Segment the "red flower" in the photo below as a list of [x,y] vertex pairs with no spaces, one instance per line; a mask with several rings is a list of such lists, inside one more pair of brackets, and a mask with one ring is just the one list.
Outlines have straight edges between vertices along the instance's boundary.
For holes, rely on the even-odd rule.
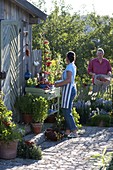
[[51,64],[51,62],[47,62],[45,63],[48,68]]
[[30,146],[34,144],[34,142],[32,141],[25,141],[25,145],[26,144]]
[[6,126],[10,126],[11,124],[11,122],[7,122],[3,121],[1,122]]
[[51,58],[50,57],[46,57],[45,60],[51,60]]
[[49,41],[48,40],[44,40],[44,44],[49,44]]
[[49,72],[45,71],[42,73],[49,75],[51,73]]

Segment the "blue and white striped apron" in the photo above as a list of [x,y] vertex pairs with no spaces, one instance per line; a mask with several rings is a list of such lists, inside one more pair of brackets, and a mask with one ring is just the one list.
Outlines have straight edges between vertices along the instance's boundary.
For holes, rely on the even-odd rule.
[[71,84],[73,83],[68,83],[68,84],[63,86],[62,89],[62,95],[61,108],[69,108],[69,104],[72,90],[73,85]]

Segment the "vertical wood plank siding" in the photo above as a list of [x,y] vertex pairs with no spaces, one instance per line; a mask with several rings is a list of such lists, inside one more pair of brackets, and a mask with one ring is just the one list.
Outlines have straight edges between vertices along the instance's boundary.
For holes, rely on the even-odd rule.
[[[16,96],[18,95],[19,79],[19,74],[18,49],[18,22],[10,22],[10,25],[8,21],[2,21],[1,24],[1,29],[2,35],[1,40],[2,44],[1,45],[2,50],[1,67],[1,71],[5,71],[7,73],[6,75],[6,79],[1,81],[1,90],[3,91],[4,95],[4,102],[8,109],[13,109],[14,104]],[[7,37],[6,35],[7,33]]]
[[[8,0],[2,0],[5,2],[0,1],[0,10],[1,8],[3,12],[2,15],[0,15],[1,18],[4,18],[4,22],[3,20],[2,24],[1,35],[2,33],[1,41],[2,45],[1,60],[1,71],[6,71],[7,73],[6,79],[1,81],[1,89],[5,95],[4,96],[4,101],[5,103],[8,108],[14,110],[14,103],[17,95],[19,95],[23,90],[25,82],[24,78],[25,70],[26,64],[25,66],[26,61],[25,50],[25,44],[23,38],[24,40],[23,30],[29,31],[29,14],[19,7],[18,8],[15,4]],[[24,29],[23,29],[23,25],[24,25]],[[4,7],[4,8],[1,7],[5,6]],[[16,26],[15,24],[16,21]],[[1,14],[1,10],[0,12]]]
[[[29,20],[30,16],[29,12],[24,10],[24,8],[22,8],[14,4],[14,1],[6,0],[0,0],[0,52],[0,61],[1,59],[0,66],[0,71],[6,71],[6,79],[0,81],[1,83],[1,89],[5,95],[4,96],[4,101],[7,107],[12,110],[14,111],[14,105],[17,94],[18,95],[22,94],[24,90],[25,84],[26,83],[24,77],[24,75],[26,71],[26,65],[28,61],[29,67],[29,71],[33,74],[31,75],[36,76],[36,73],[41,71],[41,66],[42,62],[41,55],[42,55],[40,50],[34,50],[32,54],[32,25],[29,24]],[[30,56],[28,58],[26,55],[26,42],[28,41],[29,48],[30,52]],[[39,65],[38,66],[34,66],[34,61],[39,61]],[[28,36],[24,35],[24,32],[28,32]],[[30,8],[32,7],[29,4]]]

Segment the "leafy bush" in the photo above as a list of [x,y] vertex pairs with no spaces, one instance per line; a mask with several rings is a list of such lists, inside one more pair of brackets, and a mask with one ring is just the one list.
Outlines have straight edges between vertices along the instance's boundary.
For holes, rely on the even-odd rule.
[[15,107],[20,113],[31,114],[32,114],[33,108],[33,95],[29,93],[26,94],[18,97],[17,98],[15,103]]
[[16,140],[20,140],[24,132],[21,128],[19,128],[17,124],[15,124],[12,120],[12,111],[8,110],[4,104],[4,103],[1,99],[0,102],[0,140],[3,141],[7,142]]
[[18,146],[17,155],[18,157],[26,159],[26,158],[29,159],[33,159],[40,160],[42,157],[42,152],[40,147],[39,146],[35,146],[37,145],[33,142],[29,141],[23,141],[19,142]]
[[82,126],[79,122],[80,117],[75,108],[76,107],[73,107],[72,112],[76,125],[78,128],[81,128]]
[[88,125],[93,126],[102,126],[109,127],[110,123],[110,116],[105,114],[98,114],[100,115],[96,114],[92,116],[89,120],[89,121]]
[[56,128],[58,128],[60,130],[65,129],[65,121],[64,117],[60,114],[59,113],[56,117]]
[[41,97],[35,97],[33,100],[33,116],[34,122],[43,123],[43,122],[47,116],[48,114],[48,109],[49,107],[47,99],[43,98],[45,97],[39,96]]

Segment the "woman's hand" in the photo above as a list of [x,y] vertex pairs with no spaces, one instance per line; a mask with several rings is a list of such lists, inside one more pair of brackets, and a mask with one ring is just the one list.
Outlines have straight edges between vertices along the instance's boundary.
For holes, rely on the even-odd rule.
[[55,83],[54,85],[55,87],[59,87],[59,83]]
[[60,87],[65,85],[71,82],[72,72],[68,71],[67,72],[67,78],[63,81],[57,83],[57,82],[53,85],[56,87]]

